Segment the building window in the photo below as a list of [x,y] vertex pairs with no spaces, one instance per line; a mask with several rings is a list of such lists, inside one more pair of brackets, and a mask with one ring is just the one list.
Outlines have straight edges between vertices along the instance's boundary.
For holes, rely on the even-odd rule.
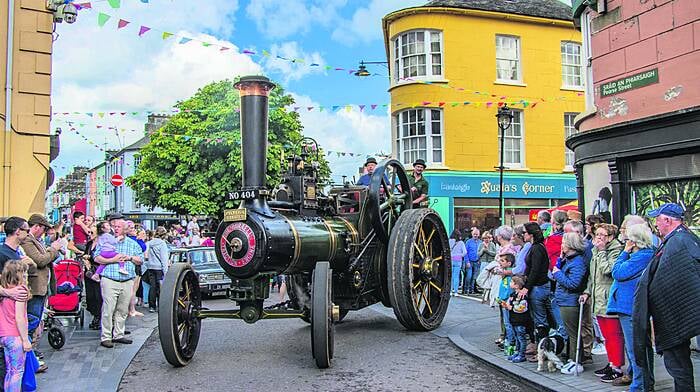
[[563,87],[576,88],[578,89],[583,88],[583,76],[582,55],[581,44],[573,42],[561,42],[562,79],[562,83]]
[[[578,113],[564,113],[564,128],[565,140],[576,133],[576,130],[574,126],[574,120]],[[565,168],[569,170],[573,170],[574,162],[575,160],[573,151],[565,147]]]
[[[511,168],[521,168],[524,166],[523,121],[523,115],[522,111],[512,110],[513,118],[511,125],[505,132],[504,151],[504,166]],[[499,128],[498,131],[499,158],[500,156],[501,136]]]
[[520,50],[519,37],[496,35],[496,57],[497,81],[522,82],[522,77],[520,69]]
[[134,158],[134,171],[135,173],[137,169],[140,164],[142,157],[139,155],[135,155]]
[[404,164],[409,165],[419,158],[424,160],[429,164],[442,164],[443,160],[442,141],[442,132],[443,128],[442,119],[442,110],[438,109],[422,108],[405,110],[396,114],[396,147],[397,155]]
[[401,34],[394,39],[394,81],[398,81],[403,79],[417,77],[443,77],[442,66],[442,35],[440,31],[426,30],[421,31],[412,31]]

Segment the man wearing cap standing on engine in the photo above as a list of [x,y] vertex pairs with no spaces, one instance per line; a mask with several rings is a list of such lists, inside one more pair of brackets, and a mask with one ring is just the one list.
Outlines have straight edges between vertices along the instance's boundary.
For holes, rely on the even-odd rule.
[[648,325],[650,316],[653,322],[656,351],[663,356],[665,368],[673,378],[675,391],[695,391],[690,345],[690,340],[700,334],[700,309],[697,305],[697,301],[700,296],[700,239],[683,224],[684,210],[679,204],[667,203],[656,209],[651,211],[646,215],[656,219],[656,226],[659,233],[664,239],[648,266],[641,276],[634,297],[633,327],[635,360],[642,369],[648,369],[644,375],[644,390],[651,390],[653,386],[652,376],[653,368],[648,365],[651,354]]
[[366,172],[360,177],[356,184],[356,185],[369,186],[370,184],[372,175],[377,165],[377,160],[373,157],[368,157],[364,165],[364,167]]
[[412,174],[409,178],[413,200],[413,207],[427,207],[428,203],[428,198],[429,184],[422,174],[426,167],[426,162],[422,159],[417,159],[413,164],[414,169]]

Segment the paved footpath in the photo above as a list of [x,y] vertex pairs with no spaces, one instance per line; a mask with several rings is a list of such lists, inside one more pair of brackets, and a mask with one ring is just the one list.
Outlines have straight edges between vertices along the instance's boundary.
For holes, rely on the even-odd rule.
[[[44,352],[49,369],[46,373],[37,376],[39,390],[46,391],[76,392],[80,391],[111,392],[118,390],[121,378],[134,357],[157,326],[157,315],[146,313],[144,318],[127,319],[127,329],[133,332],[129,337],[135,341],[130,345],[116,345],[112,350],[99,346],[99,332],[70,326],[64,327],[67,335],[66,345],[60,350],[55,350],[49,346],[44,335],[39,348]],[[525,384],[545,391],[567,392],[608,391],[627,391],[623,388],[600,382],[598,377],[593,374],[593,370],[605,366],[606,356],[594,356],[595,364],[586,366],[586,370],[578,377],[558,373],[536,372],[536,363],[527,362],[518,364],[510,363],[493,342],[500,332],[498,312],[474,298],[459,296],[451,299],[447,314],[441,326],[432,333],[448,339],[465,352],[504,372],[517,377]],[[658,355],[655,359],[656,371],[656,391],[673,391],[672,380],[664,368],[662,360]],[[693,357],[696,382],[700,382],[700,354],[694,352]],[[394,318],[393,311],[379,304],[371,307],[373,311]]]
[[56,351],[48,344],[45,332],[40,343],[39,350],[43,352],[48,369],[45,373],[37,375],[38,391],[80,392],[84,391],[99,392],[113,392],[117,390],[124,372],[128,365],[157,325],[157,313],[147,313],[147,309],[139,308],[140,312],[145,312],[144,317],[128,318],[126,325],[131,334],[126,336],[134,341],[131,345],[117,344],[111,349],[99,346],[100,331],[86,328],[92,317],[86,312],[85,329],[81,328],[72,324],[63,328],[66,335],[66,343],[62,349]]
[[[467,353],[479,358],[486,362],[533,384],[539,385],[542,389],[560,392],[571,391],[627,391],[626,387],[615,387],[610,384],[604,383],[592,372],[605,366],[607,359],[605,355],[594,355],[594,364],[585,366],[584,372],[578,376],[564,375],[558,372],[553,373],[536,371],[537,363],[526,362],[515,364],[508,361],[502,351],[493,343],[500,333],[500,319],[497,311],[487,305],[483,304],[477,298],[460,296],[450,300],[448,316],[445,323],[438,331],[447,329],[448,338]],[[672,379],[663,366],[663,359],[659,356],[655,356],[655,374],[656,380],[655,391],[673,391],[673,383]],[[700,385],[700,355],[696,351],[692,355],[696,385]]]

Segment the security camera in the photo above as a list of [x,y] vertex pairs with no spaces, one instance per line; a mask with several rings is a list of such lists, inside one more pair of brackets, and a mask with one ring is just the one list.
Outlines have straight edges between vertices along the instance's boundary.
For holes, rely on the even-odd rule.
[[56,23],[60,23],[65,20],[65,22],[71,24],[75,22],[77,18],[77,14],[78,12],[76,7],[71,3],[66,3],[58,6],[54,14],[54,20]]
[[63,5],[63,1],[61,0],[46,0],[46,8],[47,10],[55,12],[62,3]]
[[65,22],[71,24],[75,22],[77,18],[78,12],[78,11],[75,5],[71,3],[67,3],[63,6],[63,10],[64,18]]

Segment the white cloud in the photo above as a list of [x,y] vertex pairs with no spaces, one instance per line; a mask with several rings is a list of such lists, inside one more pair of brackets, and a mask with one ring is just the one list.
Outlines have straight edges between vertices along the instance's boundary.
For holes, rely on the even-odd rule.
[[[325,151],[349,152],[361,155],[352,157],[347,155],[339,157],[334,153],[326,157],[330,164],[333,171],[332,179],[338,183],[342,180],[341,176],[346,175],[350,179],[357,174],[358,167],[362,166],[367,155],[374,155],[380,152],[391,153],[390,136],[390,122],[388,114],[385,109],[380,106],[373,110],[368,106],[361,113],[356,106],[349,112],[342,108],[335,112],[328,106],[322,111],[317,110],[319,105],[309,97],[292,93],[299,109],[300,119],[304,127],[304,134],[315,139]],[[308,107],[315,107],[310,111],[304,109]]]
[[[297,80],[309,74],[316,73],[324,73],[325,61],[318,52],[306,53],[301,49],[296,41],[291,41],[280,44],[273,44],[270,48],[270,56],[265,59],[264,66],[267,70],[274,72],[281,72],[284,76],[283,80],[285,85],[291,80]],[[303,59],[303,62],[289,61],[289,60]],[[318,66],[311,66],[311,64],[318,64]],[[277,56],[283,57],[283,59],[278,58]]]
[[311,30],[313,24],[324,26],[329,26],[337,17],[337,10],[345,5],[348,0],[313,0],[309,2],[302,0],[287,0],[283,2],[276,0],[255,0],[250,2],[246,9],[247,16],[256,23],[257,29],[269,38],[284,38],[297,33],[306,33]]
[[[246,74],[261,73],[261,68],[250,56],[239,53],[239,49],[233,44],[210,35],[196,32],[203,30],[219,36],[233,32],[237,1],[225,0],[209,0],[206,8],[194,2],[173,4],[169,2],[153,2],[148,5],[137,2],[124,2],[122,9],[112,10],[103,2],[92,3],[96,10],[80,12],[77,23],[57,25],[59,37],[54,45],[52,106],[54,112],[93,111],[134,111],[168,109],[178,101],[189,97],[200,87],[210,82]],[[129,114],[100,118],[72,117],[76,130],[101,147],[106,140],[107,148],[116,148],[133,143],[143,135],[145,115],[133,116]],[[59,177],[76,164],[96,165],[103,160],[103,153],[70,130],[63,117],[57,116],[51,126],[63,128],[61,152],[55,163]],[[103,28],[97,26],[97,12],[104,12],[112,16]],[[141,24],[153,28],[140,39],[137,34]],[[126,27],[117,31],[116,25],[119,18],[132,22]],[[219,46],[204,47],[197,40],[231,48],[222,53]],[[160,36],[164,30],[177,35],[164,41]],[[195,39],[187,44],[180,44],[178,35]],[[116,133],[106,127],[127,130]],[[100,130],[95,125],[104,125]]]
[[427,0],[371,0],[367,6],[362,8],[357,9],[350,19],[342,20],[338,21],[338,25],[334,30],[332,34],[332,38],[337,41],[349,45],[354,45],[360,43],[367,43],[376,40],[382,39],[383,34],[381,21],[384,16],[391,12],[402,9],[425,4]]

